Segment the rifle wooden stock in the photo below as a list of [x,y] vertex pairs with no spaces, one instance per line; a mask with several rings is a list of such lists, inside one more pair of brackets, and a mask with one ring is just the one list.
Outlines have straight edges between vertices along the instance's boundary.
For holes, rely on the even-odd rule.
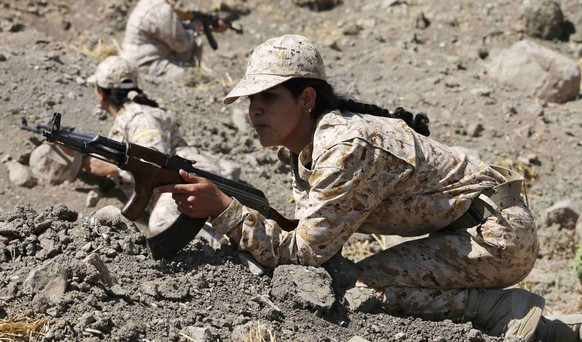
[[184,183],[179,174],[175,171],[158,167],[152,164],[140,161],[134,157],[130,157],[124,169],[133,175],[135,182],[134,191],[121,211],[126,218],[132,221],[136,221],[144,211],[149,203],[153,193],[153,189],[158,186],[168,184],[177,184]]

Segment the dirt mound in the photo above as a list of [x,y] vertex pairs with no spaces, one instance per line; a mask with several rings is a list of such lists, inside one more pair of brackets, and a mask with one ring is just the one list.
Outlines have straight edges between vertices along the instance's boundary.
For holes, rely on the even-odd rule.
[[[305,34],[319,43],[332,83],[343,93],[390,109],[401,106],[415,112],[427,112],[431,121],[431,136],[442,142],[470,149],[487,162],[518,159],[534,176],[527,191],[529,203],[538,221],[541,250],[535,269],[520,285],[546,297],[549,312],[580,313],[582,286],[571,269],[577,242],[574,234],[543,223],[544,210],[559,201],[569,198],[578,209],[582,208],[582,175],[578,168],[582,155],[580,134],[582,103],[579,99],[562,104],[547,103],[488,79],[484,66],[499,50],[526,38],[577,61],[582,47],[576,39],[545,41],[526,36],[518,2],[501,0],[484,5],[473,1],[326,1],[336,7],[321,12],[308,1],[220,1],[216,7],[228,12],[235,8],[246,33],[217,35],[219,50],[205,49],[204,63],[209,69],[195,88],[143,79],[139,87],[177,115],[189,144],[242,164],[241,179],[264,191],[275,209],[292,216],[289,170],[277,160],[275,149],[263,149],[245,121],[246,101],[225,108],[220,100],[243,73],[249,52],[266,38],[287,33]],[[48,318],[46,340],[188,341],[193,336],[206,336],[207,340],[236,340],[254,334],[272,332],[280,340],[305,341],[347,341],[355,335],[369,340],[432,341],[495,341],[467,325],[402,318],[381,314],[352,313],[343,305],[339,294],[331,310],[301,309],[273,297],[272,272],[255,276],[238,253],[226,247],[215,250],[202,240],[195,240],[174,261],[152,261],[138,228],[144,219],[132,224],[121,220],[97,222],[91,215],[109,204],[120,208],[124,196],[96,179],[83,174],[78,180],[55,187],[38,184],[29,188],[17,186],[9,180],[9,167],[0,167],[0,317]],[[115,42],[121,42],[125,20],[135,1],[30,1],[0,1],[0,155],[3,163],[17,162],[26,166],[30,153],[41,137],[18,129],[23,117],[31,124],[48,122],[54,111],[63,113],[63,125],[75,127],[77,131],[106,135],[111,123],[100,109],[86,80],[101,59],[92,53],[100,43],[115,51]],[[387,244],[368,236],[359,236],[349,250],[360,256]],[[577,1],[565,0],[560,3],[564,16],[578,26]],[[183,1],[182,8],[195,8],[199,2]],[[97,194],[99,199],[95,206],[89,204],[88,198]]]
[[272,273],[268,269],[261,277],[251,273],[241,260],[239,253],[224,245],[215,251],[204,240],[196,239],[172,261],[155,262],[149,254],[144,237],[134,224],[121,218],[119,210],[111,206],[103,208],[90,217],[77,222],[77,213],[60,204],[38,213],[29,206],[19,206],[12,212],[0,217],[0,249],[2,300],[0,304],[0,319],[8,316],[42,316],[49,317],[44,340],[57,341],[101,340],[120,341],[154,340],[167,341],[186,341],[200,333],[208,337],[203,341],[224,340],[245,341],[261,330],[281,340],[320,341],[340,341],[359,336],[373,341],[394,339],[425,340],[438,336],[447,341],[466,341],[469,336],[475,341],[494,341],[472,328],[470,324],[458,325],[451,322],[439,323],[395,317],[383,314],[353,314],[339,303],[324,312],[321,308],[294,305],[292,300],[278,301],[271,296],[273,292],[291,293],[288,282],[271,282]]

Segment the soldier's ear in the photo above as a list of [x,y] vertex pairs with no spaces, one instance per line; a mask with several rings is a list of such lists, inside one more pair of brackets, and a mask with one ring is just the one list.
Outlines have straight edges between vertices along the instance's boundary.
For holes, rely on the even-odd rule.
[[301,95],[301,98],[303,102],[303,109],[308,112],[312,112],[311,111],[315,105],[316,98],[317,94],[314,88],[312,87],[306,87],[303,91]]
[[104,101],[106,99],[106,95],[104,91],[98,87],[96,87],[95,90],[96,95],[100,102]]

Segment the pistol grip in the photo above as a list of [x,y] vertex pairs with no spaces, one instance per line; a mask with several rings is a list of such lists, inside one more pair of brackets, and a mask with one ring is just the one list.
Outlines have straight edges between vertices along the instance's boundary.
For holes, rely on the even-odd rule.
[[133,193],[122,209],[121,212],[123,216],[132,221],[136,221],[139,217],[145,210],[151,198],[153,190],[153,187],[147,187],[140,184],[136,182],[135,188]]
[[212,33],[212,30],[209,24],[205,23],[204,24],[204,31],[210,45],[214,50],[217,50],[218,49],[218,45]]

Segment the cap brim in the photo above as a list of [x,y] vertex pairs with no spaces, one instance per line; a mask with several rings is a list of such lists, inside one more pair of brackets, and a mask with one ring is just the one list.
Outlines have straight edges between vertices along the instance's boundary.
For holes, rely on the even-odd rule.
[[94,74],[90,76],[89,76],[86,81],[89,84],[95,85],[97,82],[96,75]]
[[256,94],[270,88],[282,83],[296,76],[264,75],[246,75],[229,93],[222,102],[227,105],[233,103],[240,97]]

